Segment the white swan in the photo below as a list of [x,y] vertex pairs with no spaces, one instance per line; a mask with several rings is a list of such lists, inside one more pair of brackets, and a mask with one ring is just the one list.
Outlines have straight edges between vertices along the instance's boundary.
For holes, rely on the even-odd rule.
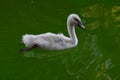
[[37,47],[44,49],[51,50],[61,50],[74,47],[75,46],[78,44],[78,39],[77,39],[75,31],[74,26],[77,25],[84,29],[86,27],[82,24],[81,20],[77,14],[70,14],[67,19],[67,27],[68,33],[70,37],[67,37],[62,34],[58,34],[50,33],[50,32],[38,35],[34,35],[28,34],[23,35],[22,42],[25,44],[26,48],[23,48],[22,51],[26,51],[31,49]]

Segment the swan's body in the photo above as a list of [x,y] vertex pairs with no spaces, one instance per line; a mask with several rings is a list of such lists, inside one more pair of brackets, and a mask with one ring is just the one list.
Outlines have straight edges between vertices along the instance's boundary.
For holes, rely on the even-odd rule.
[[76,36],[74,26],[77,25],[81,27],[81,28],[85,28],[82,23],[81,20],[78,15],[74,14],[72,14],[68,16],[67,22],[67,26],[68,32],[70,36],[71,37],[67,37],[62,34],[58,34],[50,33],[50,32],[38,35],[33,35],[29,34],[23,35],[22,41],[25,45],[27,48],[22,49],[24,50],[27,50],[37,47],[44,49],[51,50],[61,50],[74,47],[75,46],[78,44],[78,40]]

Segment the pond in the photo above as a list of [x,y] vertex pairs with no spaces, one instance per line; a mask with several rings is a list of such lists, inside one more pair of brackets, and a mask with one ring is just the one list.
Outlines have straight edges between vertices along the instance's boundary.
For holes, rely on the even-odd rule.
[[[110,1],[100,0],[58,0],[60,1],[54,0],[50,1],[50,0],[1,0],[0,3],[0,40],[0,80],[119,80],[120,78],[120,57],[119,59],[120,53],[120,0],[108,0]],[[86,26],[86,30],[83,30],[76,27],[76,32],[78,39],[78,44],[76,47],[69,49],[57,51],[52,50],[52,51],[47,50],[35,49],[24,53],[20,52],[21,47],[22,48],[26,46],[20,44],[22,37],[22,35],[27,34],[39,34],[47,32],[60,33],[64,33],[64,35],[68,36],[66,25],[66,20],[69,14],[75,13],[80,16],[84,25]]]

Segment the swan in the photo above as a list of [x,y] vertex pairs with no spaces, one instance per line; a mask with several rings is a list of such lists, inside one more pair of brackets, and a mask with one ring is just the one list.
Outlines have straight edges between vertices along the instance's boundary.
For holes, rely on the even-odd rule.
[[75,31],[75,26],[78,26],[82,28],[83,29],[85,29],[85,27],[82,23],[80,17],[76,14],[70,14],[67,19],[67,28],[69,36],[69,37],[64,36],[62,33],[56,34],[49,32],[37,35],[27,34],[23,35],[22,38],[22,43],[25,44],[26,48],[23,48],[22,51],[26,51],[30,50],[34,48],[41,48],[47,50],[63,50],[69,48],[75,47],[78,43],[78,41]]

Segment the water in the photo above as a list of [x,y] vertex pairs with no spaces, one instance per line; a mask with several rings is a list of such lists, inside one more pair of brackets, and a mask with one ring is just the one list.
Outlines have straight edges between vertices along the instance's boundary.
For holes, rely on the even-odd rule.
[[[101,0],[72,0],[66,1],[62,0],[58,1],[54,0],[51,1],[47,0],[42,1],[36,0],[22,0],[18,1],[14,0],[1,0],[0,3],[0,40],[0,80],[120,80],[120,68],[119,70],[120,65],[119,63],[120,49],[120,1],[116,0],[111,0],[107,1]],[[40,50],[36,49],[23,53],[19,52],[20,48],[25,47],[20,44],[22,35],[28,33],[34,34],[38,34],[48,32],[58,33],[61,32],[67,36],[66,23],[66,17],[71,13],[77,13],[81,18],[83,22],[86,27],[86,30],[82,30],[76,27],[76,32],[79,40],[79,44],[75,48],[59,51],[54,51]]]

